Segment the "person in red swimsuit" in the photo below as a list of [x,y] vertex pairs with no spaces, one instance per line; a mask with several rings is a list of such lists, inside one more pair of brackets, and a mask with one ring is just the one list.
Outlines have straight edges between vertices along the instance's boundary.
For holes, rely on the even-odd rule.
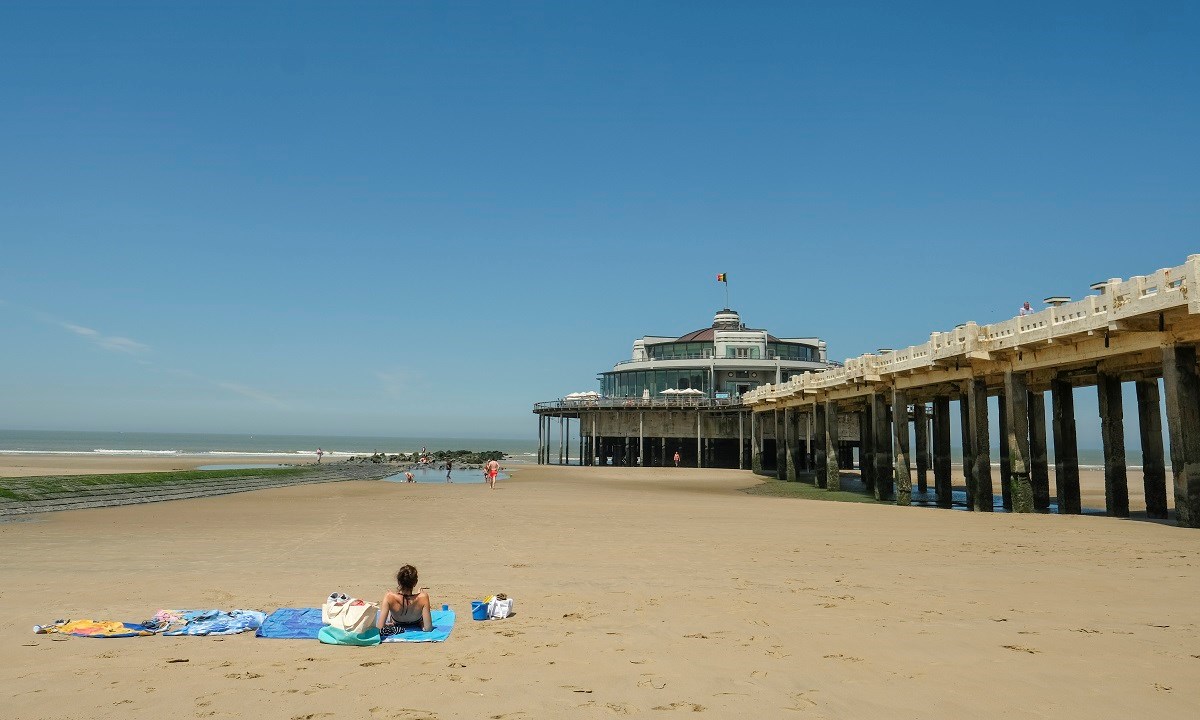
[[496,460],[492,459],[485,464],[485,475],[488,483],[491,489],[495,489],[495,483],[499,469],[499,465]]

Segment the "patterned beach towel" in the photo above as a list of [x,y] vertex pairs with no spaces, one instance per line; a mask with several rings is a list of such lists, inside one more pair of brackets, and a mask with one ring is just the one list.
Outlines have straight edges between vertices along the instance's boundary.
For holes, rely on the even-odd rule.
[[259,629],[266,616],[261,611],[237,609],[226,612],[213,610],[160,611],[160,615],[168,613],[177,616],[184,622],[183,627],[167,631],[162,634],[169,636],[191,635],[195,636],[228,635]]
[[122,638],[154,635],[156,630],[142,623],[128,623],[117,621],[83,619],[43,626],[43,632],[52,633],[61,633],[79,637],[102,638]]

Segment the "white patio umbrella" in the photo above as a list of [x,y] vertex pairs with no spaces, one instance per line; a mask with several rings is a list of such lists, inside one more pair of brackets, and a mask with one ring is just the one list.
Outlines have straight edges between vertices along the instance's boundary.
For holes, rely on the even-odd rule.
[[704,391],[698,389],[692,388],[687,389],[679,390],[678,389],[677,394],[684,395],[705,395]]
[[660,391],[659,395],[678,395],[681,391],[677,389],[673,388],[668,388]]

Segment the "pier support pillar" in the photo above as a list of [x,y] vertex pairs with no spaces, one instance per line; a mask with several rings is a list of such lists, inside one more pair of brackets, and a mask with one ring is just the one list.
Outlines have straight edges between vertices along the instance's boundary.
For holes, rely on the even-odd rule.
[[696,442],[697,452],[696,467],[700,468],[704,467],[703,452],[702,419],[702,414],[698,408],[696,411]]
[[641,468],[647,466],[645,451],[644,430],[644,412],[639,411],[639,425],[638,448],[638,464]]
[[538,431],[538,441],[537,464],[543,464],[543,450],[544,438],[543,431],[544,425],[542,416],[538,414],[538,422],[539,426]]
[[872,407],[873,403],[868,397],[868,405],[859,413],[860,439],[860,473],[866,492],[874,495],[875,491],[874,470],[874,425],[872,421]]
[[1051,383],[1052,409],[1052,434],[1055,450],[1055,465],[1056,497],[1059,514],[1081,514],[1081,497],[1073,390],[1072,386],[1064,379],[1053,379]]
[[1129,504],[1123,417],[1123,404],[1120,378],[1100,371],[1098,375],[1097,391],[1099,399],[1099,410],[1101,418],[1101,434],[1105,463],[1105,487],[1106,515],[1125,518],[1129,516]]
[[974,450],[974,437],[972,433],[970,402],[971,383],[967,382],[964,387],[959,399],[961,441],[963,457],[962,468],[965,482],[967,505],[967,510],[974,510],[975,501],[974,466],[975,459]]
[[786,441],[784,435],[781,431],[781,413],[777,408],[774,412],[774,435],[775,441],[776,479],[782,481],[787,481],[786,456]]
[[750,450],[751,456],[751,470],[756,474],[762,474],[762,469],[761,458],[762,444],[761,433],[758,428],[759,424],[759,413],[750,411],[751,444]]
[[1050,504],[1048,458],[1044,393],[1031,391],[1028,393],[1029,451],[1029,467],[1033,498],[1034,511],[1047,511]]
[[905,391],[893,388],[892,395],[892,409],[894,456],[893,470],[895,486],[895,501],[897,505],[912,505],[912,478],[910,464],[909,417],[907,396]]
[[1139,425],[1142,454],[1145,499],[1148,517],[1160,519],[1168,517],[1164,452],[1160,411],[1160,393],[1157,379],[1136,381],[1136,392],[1139,415]]
[[875,392],[870,395],[872,407],[874,469],[875,499],[880,500],[895,500],[894,473],[892,465],[891,426],[886,397],[881,393]]
[[935,396],[933,403],[933,467],[935,495],[938,507],[945,508],[952,508],[952,495],[950,401],[949,396]]
[[738,411],[738,469],[741,470],[745,469],[745,451],[744,428],[744,423],[745,413]]
[[814,420],[813,424],[815,441],[813,450],[814,486],[818,488],[825,488],[827,484],[827,475],[825,469],[828,463],[827,456],[829,446],[826,444],[828,421],[825,403],[815,403],[813,411]]
[[1009,416],[1006,392],[1002,391],[997,395],[998,417],[998,429],[1000,476],[1002,500],[1002,507],[1007,511],[1012,511],[1012,505],[1011,486],[1009,480],[1011,476],[1010,448],[1007,440]]
[[1173,486],[1177,524],[1186,527],[1200,527],[1200,377],[1197,372],[1197,354],[1195,345],[1171,345],[1163,348],[1163,375],[1170,446]]
[[1026,373],[1007,370],[1005,374],[1006,413],[1007,417],[1005,436],[1001,438],[1001,443],[1007,444],[1009,460],[1009,474],[1004,480],[1009,487],[1012,511],[1020,513],[1031,513],[1034,509],[1033,489],[1030,477],[1029,414],[1028,398],[1029,394]]
[[821,486],[830,491],[840,490],[840,476],[838,407],[836,403],[831,401],[823,402],[826,429],[823,441],[826,451],[826,463],[824,467],[818,466],[817,471],[818,475],[823,473],[826,481]]
[[970,415],[970,429],[972,441],[972,453],[973,457],[971,478],[973,491],[973,510],[983,512],[990,512],[994,511],[993,487],[990,457],[990,442],[988,420],[987,388],[984,379],[973,379],[970,383],[968,395],[968,407]]
[[797,479],[796,465],[797,457],[795,422],[795,414],[792,408],[787,407],[783,409],[784,456],[785,470],[781,475],[782,479],[794,483]]
[[914,404],[912,416],[914,426],[915,452],[915,460],[918,492],[923,495],[928,491],[927,477],[929,462],[929,424],[927,420],[927,409],[924,402]]

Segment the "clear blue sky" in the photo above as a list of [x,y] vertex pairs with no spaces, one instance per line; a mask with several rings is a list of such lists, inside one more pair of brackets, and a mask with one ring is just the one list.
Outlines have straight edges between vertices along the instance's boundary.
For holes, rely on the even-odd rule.
[[0,428],[524,437],[537,434],[531,403],[596,386],[594,375],[629,355],[633,338],[705,327],[725,300],[714,274],[727,271],[734,305],[747,323],[783,335],[819,335],[835,358],[913,344],[964,321],[995,322],[1050,294],[1083,295],[1094,280],[1152,272],[1200,250],[1200,3],[537,2],[479,3],[28,2],[0,4]]

